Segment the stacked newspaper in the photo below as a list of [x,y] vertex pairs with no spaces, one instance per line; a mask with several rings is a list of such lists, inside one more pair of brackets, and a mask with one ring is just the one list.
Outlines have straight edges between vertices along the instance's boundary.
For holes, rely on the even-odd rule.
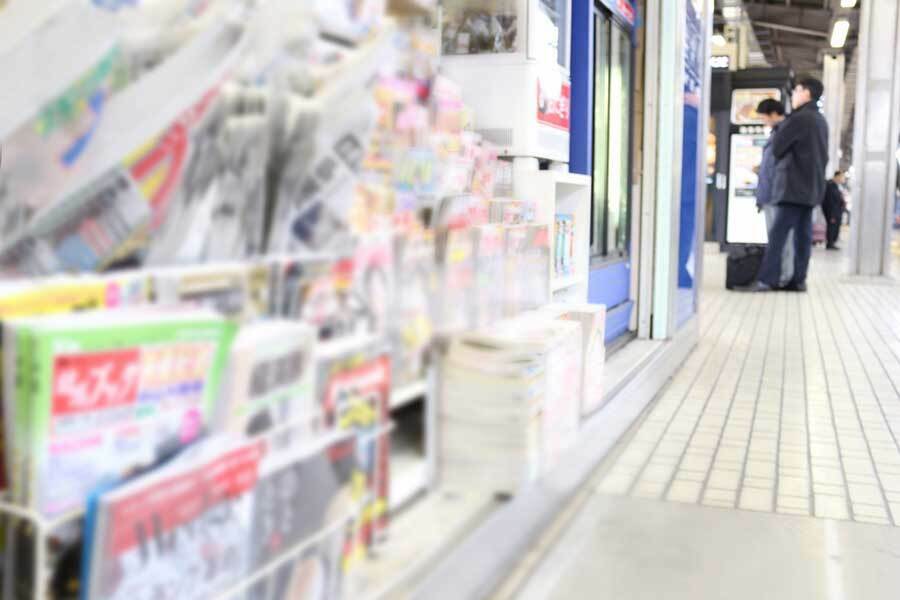
[[606,309],[605,305],[570,303],[562,304],[552,303],[540,309],[555,318],[576,322],[582,326],[582,348],[581,357],[582,371],[579,379],[581,383],[579,392],[582,417],[588,416],[601,407],[603,400],[603,368],[605,361],[605,341]]
[[441,480],[451,489],[480,489],[498,493],[513,493],[553,466],[578,429],[578,380],[572,373],[580,374],[581,329],[577,324],[551,319],[541,313],[526,313],[520,316],[454,339],[444,360],[442,391],[440,450]]

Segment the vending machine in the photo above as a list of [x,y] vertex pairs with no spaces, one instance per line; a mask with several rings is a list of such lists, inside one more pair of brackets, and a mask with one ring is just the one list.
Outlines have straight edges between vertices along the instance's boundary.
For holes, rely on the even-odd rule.
[[762,161],[762,154],[771,132],[764,124],[755,109],[761,101],[770,98],[783,102],[786,106],[786,110],[790,111],[789,86],[792,74],[784,69],[750,69],[730,73],[728,86],[714,86],[714,94],[727,94],[725,101],[713,102],[724,109],[716,114],[716,119],[728,119],[728,128],[715,127],[718,132],[728,131],[728,135],[718,135],[716,140],[717,154],[722,158],[717,162],[722,166],[727,165],[726,177],[720,179],[726,186],[725,204],[717,210],[724,209],[724,224],[721,241],[725,246],[736,245],[765,245],[768,241],[765,215],[757,209],[756,194],[759,167]]
[[461,86],[464,101],[472,108],[475,130],[500,149],[502,156],[529,157],[565,163],[569,160],[570,103],[571,91],[569,74],[570,54],[571,0],[445,0],[442,5],[442,72]]

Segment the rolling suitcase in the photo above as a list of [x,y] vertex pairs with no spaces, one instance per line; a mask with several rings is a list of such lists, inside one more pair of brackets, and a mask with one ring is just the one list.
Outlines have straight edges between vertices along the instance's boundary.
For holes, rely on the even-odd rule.
[[757,279],[762,263],[765,250],[765,246],[743,245],[733,247],[728,251],[726,274],[726,288],[731,290],[752,285]]

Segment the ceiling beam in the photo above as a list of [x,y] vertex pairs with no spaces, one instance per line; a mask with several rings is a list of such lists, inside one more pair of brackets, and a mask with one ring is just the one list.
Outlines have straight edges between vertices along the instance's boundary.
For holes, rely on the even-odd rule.
[[828,39],[828,34],[821,31],[776,23],[766,21],[754,20],[753,23],[756,26],[777,30],[790,32],[813,37]]

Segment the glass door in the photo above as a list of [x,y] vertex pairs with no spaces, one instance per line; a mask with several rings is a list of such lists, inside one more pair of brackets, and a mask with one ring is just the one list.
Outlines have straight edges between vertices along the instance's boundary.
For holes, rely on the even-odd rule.
[[598,12],[595,16],[594,113],[593,152],[592,257],[613,259],[627,257],[630,225],[629,188],[631,109],[631,55],[632,51],[630,35],[604,13]]
[[611,29],[610,113],[609,136],[609,173],[607,219],[607,257],[624,257],[628,252],[630,223],[629,218],[629,183],[630,147],[629,140],[631,120],[631,44],[630,35],[614,22]]

